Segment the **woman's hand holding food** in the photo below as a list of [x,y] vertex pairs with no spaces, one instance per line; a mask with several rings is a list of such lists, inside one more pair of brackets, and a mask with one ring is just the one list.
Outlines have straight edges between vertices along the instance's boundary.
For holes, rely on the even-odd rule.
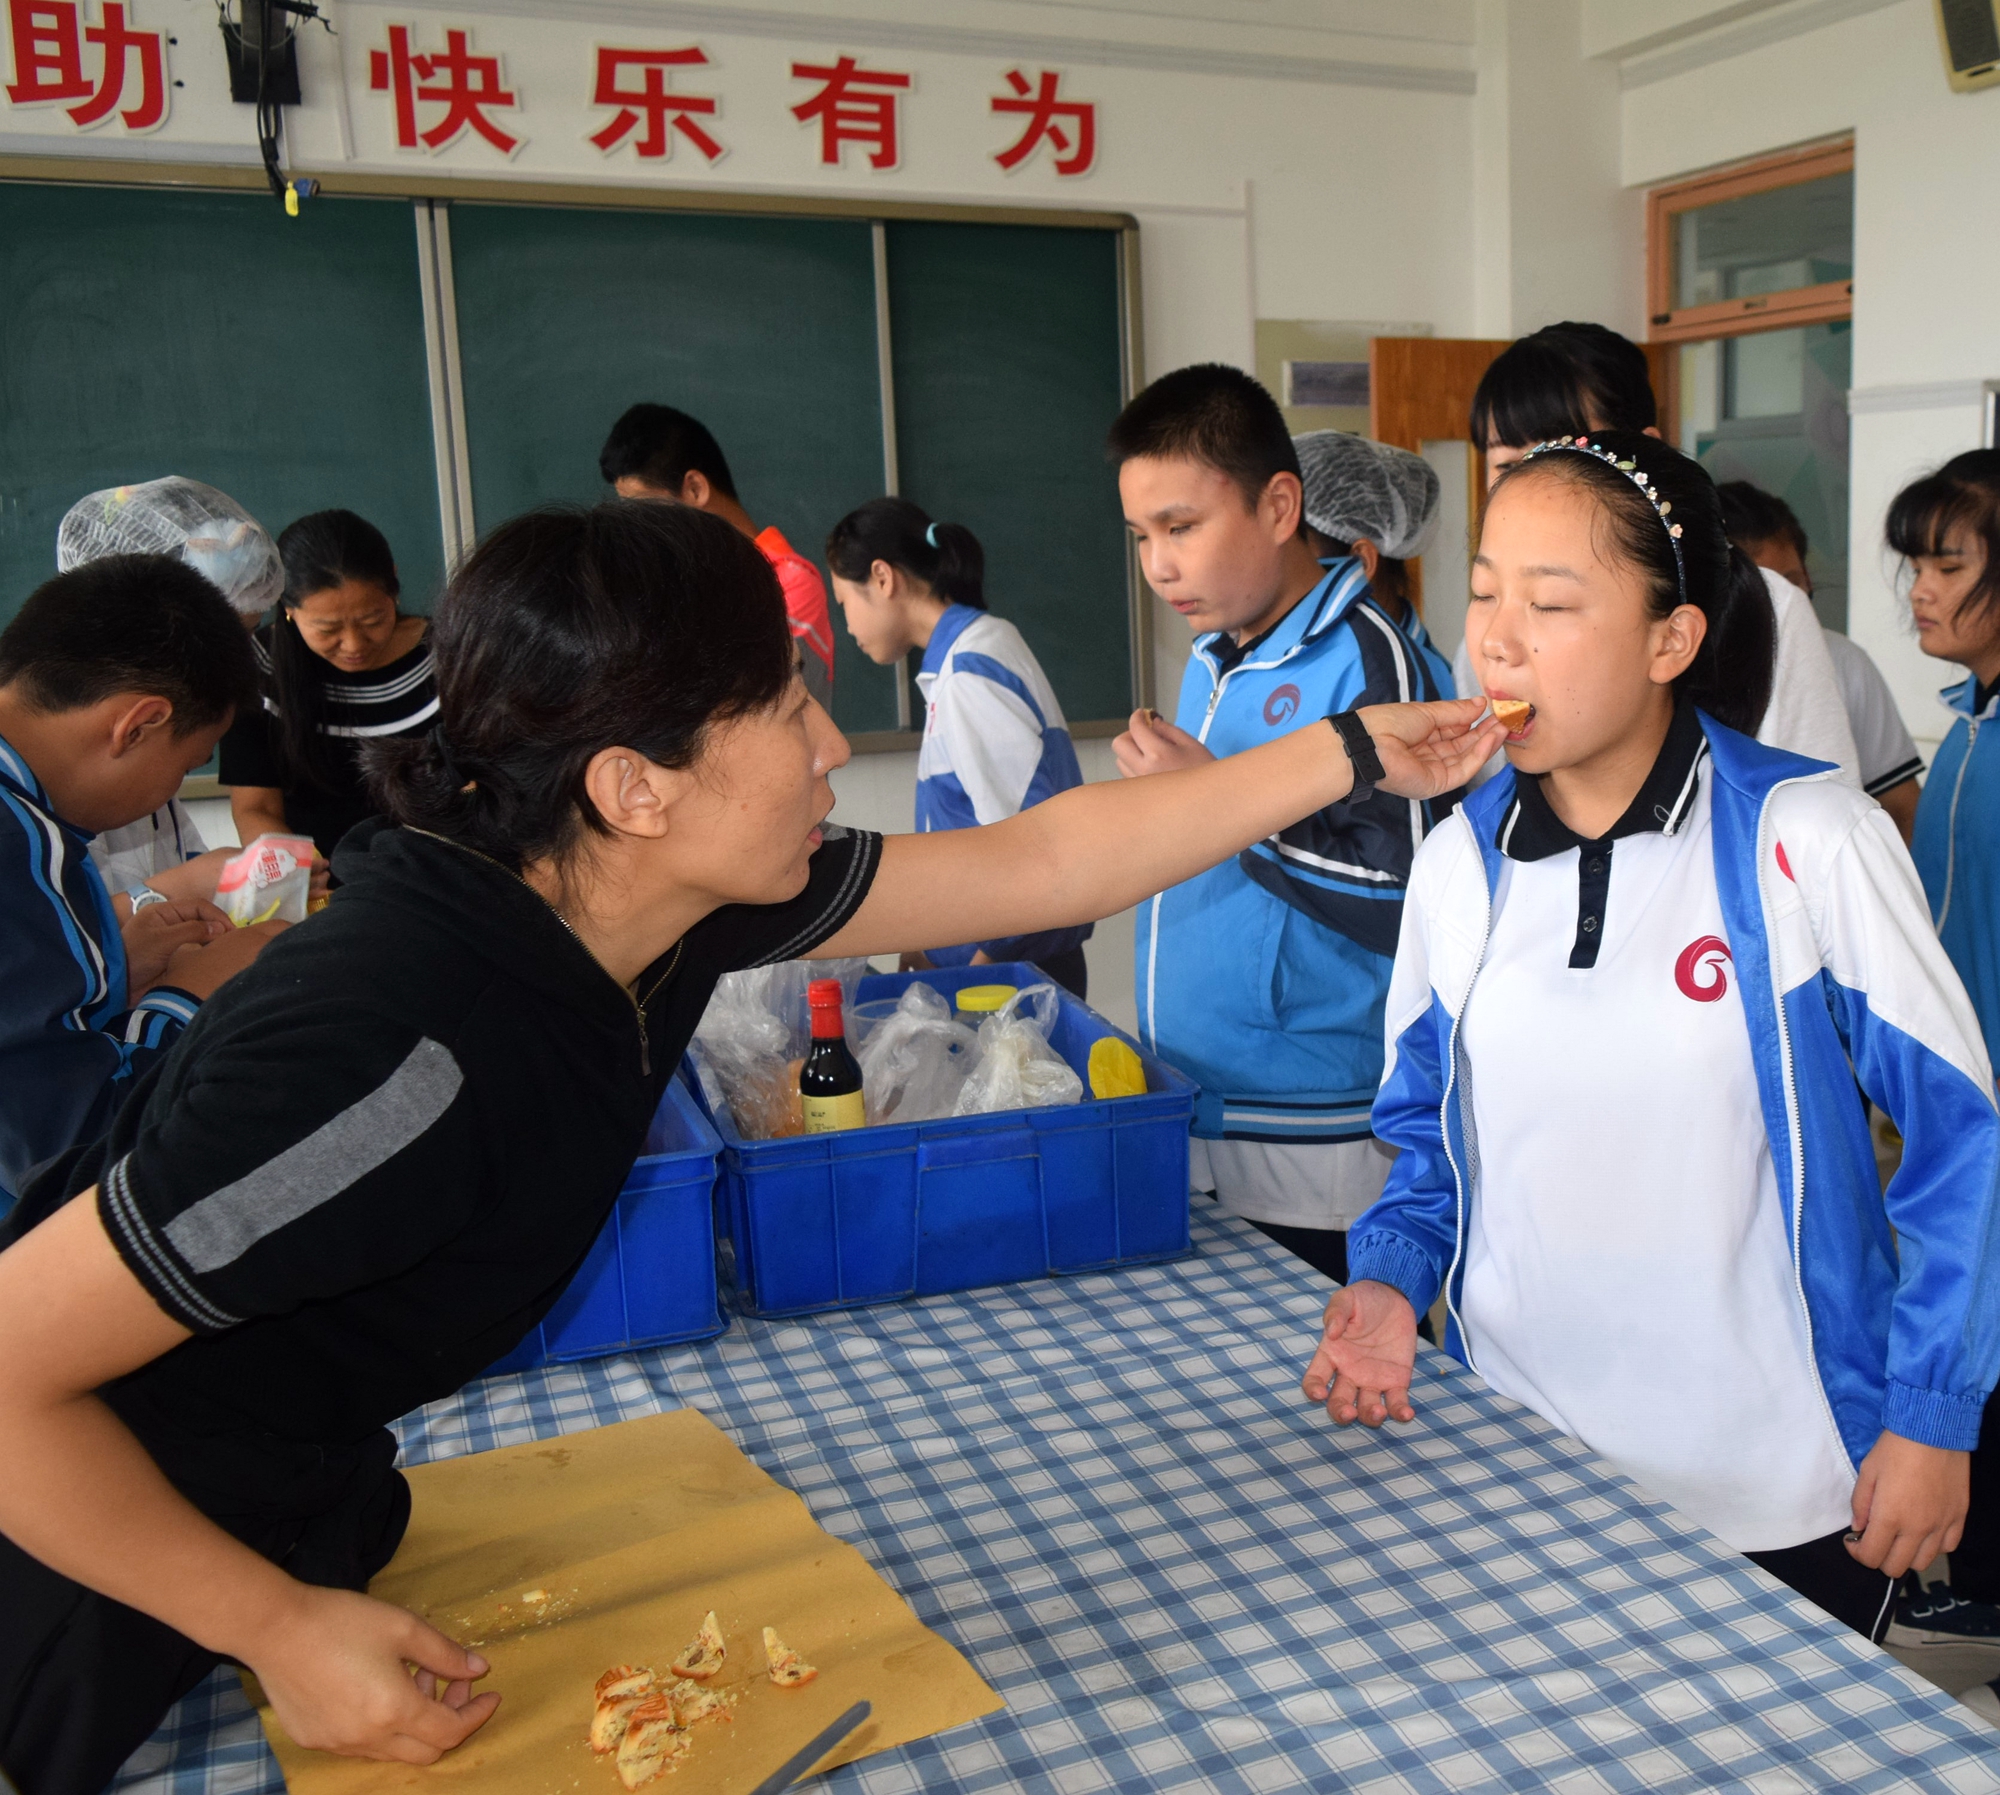
[[1407,1395],[1415,1361],[1417,1319],[1409,1299],[1391,1285],[1361,1279],[1335,1292],[1325,1311],[1322,1340],[1302,1380],[1306,1397],[1325,1406],[1330,1419],[1342,1426],[1358,1421],[1377,1428],[1389,1417],[1408,1423],[1416,1415]]
[[488,1663],[408,1612],[357,1593],[296,1584],[297,1596],[242,1652],[287,1733],[301,1745],[358,1758],[428,1764],[463,1742],[490,1718],[501,1700],[496,1691],[473,1695],[470,1684],[488,1673]]
[[1367,706],[1356,713],[1372,739],[1383,768],[1381,788],[1406,799],[1431,800],[1463,785],[1505,741],[1506,731],[1482,698]]

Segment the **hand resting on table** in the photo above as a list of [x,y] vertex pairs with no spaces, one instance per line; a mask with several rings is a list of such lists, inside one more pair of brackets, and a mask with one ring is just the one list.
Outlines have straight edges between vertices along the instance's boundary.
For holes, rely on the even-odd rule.
[[1417,1318],[1408,1298],[1391,1285],[1363,1279],[1334,1292],[1325,1312],[1322,1339],[1302,1381],[1307,1398],[1325,1405],[1329,1418],[1340,1426],[1360,1422],[1378,1428],[1389,1417],[1408,1423],[1416,1415],[1408,1397],[1417,1343]]

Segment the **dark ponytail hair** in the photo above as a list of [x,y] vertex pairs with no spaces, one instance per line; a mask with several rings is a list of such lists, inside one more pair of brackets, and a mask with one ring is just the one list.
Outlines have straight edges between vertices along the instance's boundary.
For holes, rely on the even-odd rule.
[[285,571],[285,588],[270,627],[271,681],[281,765],[297,783],[332,788],[343,779],[336,746],[321,728],[326,716],[325,663],[307,644],[289,612],[316,594],[355,580],[377,586],[395,601],[401,590],[389,544],[377,528],[350,510],[334,509],[309,514],[291,523],[276,542]]
[[[1676,690],[1724,725],[1754,737],[1771,697],[1776,649],[1776,623],[1768,589],[1756,565],[1729,540],[1716,487],[1702,466],[1658,439],[1633,430],[1600,430],[1578,439],[1579,449],[1545,449],[1511,466],[1495,488],[1523,479],[1560,479],[1589,492],[1599,503],[1608,557],[1638,570],[1645,580],[1649,615],[1661,620],[1684,602],[1699,608],[1707,621],[1707,632],[1691,666],[1675,681]],[[1664,518],[1631,477],[1639,473],[1658,496]],[[1617,467],[1584,450],[1583,446],[1610,454]]]
[[395,823],[443,835],[516,871],[531,861],[566,861],[588,835],[607,832],[583,784],[589,763],[604,748],[624,745],[665,768],[686,768],[700,756],[712,725],[777,703],[794,678],[791,638],[778,577],[760,551],[729,523],[692,508],[640,500],[537,510],[498,527],[447,583],[432,626],[440,717],[427,735],[372,740],[362,753],[373,796]]
[[924,583],[939,599],[983,610],[987,607],[983,592],[984,552],[976,536],[962,524],[934,523],[920,507],[901,497],[882,497],[865,503],[835,524],[826,541],[827,561],[836,575],[850,581],[865,581],[877,559]]

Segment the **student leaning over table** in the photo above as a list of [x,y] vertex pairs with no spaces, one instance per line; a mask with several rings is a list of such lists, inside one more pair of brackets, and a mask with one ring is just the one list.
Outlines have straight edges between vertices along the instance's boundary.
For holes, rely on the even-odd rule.
[[[1605,432],[1540,447],[1495,488],[1474,570],[1468,629],[1486,691],[1536,707],[1506,746],[1511,765],[1426,842],[1413,870],[1388,1009],[1390,1056],[1374,1122],[1404,1152],[1349,1242],[1354,1283],[1334,1297],[1304,1388],[1337,1422],[1407,1419],[1416,1321],[1444,1288],[1452,1304],[1451,1349],[1483,1375],[1840,1619],[1879,1639],[1897,1576],[1956,1544],[1968,1513],[1967,1457],[2000,1362],[1996,1202],[2000,1123],[1978,1022],[1932,931],[1912,866],[1886,813],[1826,767],[1749,740],[1770,684],[1771,611],[1755,568],[1726,542],[1716,493],[1698,465],[1637,432]],[[1882,1194],[1858,1083],[1904,1132],[1902,1168]]]
[[825,826],[846,744],[795,675],[778,578],[748,539],[694,508],[619,503],[526,516],[496,530],[456,575],[437,612],[438,729],[377,751],[376,788],[389,813],[342,844],[337,898],[225,990],[100,1142],[29,1185],[0,1267],[0,1763],[27,1795],[94,1795],[182,1693],[224,1657],[249,1665],[296,1740],[349,1754],[427,1763],[471,1734],[499,1698],[469,1690],[487,1664],[412,1616],[358,1594],[399,1541],[409,1504],[384,1423],[475,1378],[544,1315],[601,1230],[667,1081],[722,971],[809,954],[861,955],[1053,928],[1107,915],[1350,793],[1359,767],[1412,799],[1454,788],[1498,737],[1475,705],[1384,706],[1205,768],[1065,792],[1000,824],[887,839]]

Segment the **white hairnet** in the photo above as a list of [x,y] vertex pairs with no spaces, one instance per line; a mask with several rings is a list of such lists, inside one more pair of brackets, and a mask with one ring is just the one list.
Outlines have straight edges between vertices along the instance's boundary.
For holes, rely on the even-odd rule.
[[1366,538],[1386,557],[1403,560],[1421,553],[1437,515],[1441,487],[1436,473],[1421,456],[1347,432],[1321,429],[1294,437],[1303,477],[1305,521],[1319,534],[1347,543]]
[[259,616],[280,598],[285,584],[282,562],[271,536],[232,499],[212,487],[176,475],[96,492],[77,502],[63,518],[58,531],[57,563],[60,573],[111,554],[150,553],[176,555],[211,580],[240,615]]

